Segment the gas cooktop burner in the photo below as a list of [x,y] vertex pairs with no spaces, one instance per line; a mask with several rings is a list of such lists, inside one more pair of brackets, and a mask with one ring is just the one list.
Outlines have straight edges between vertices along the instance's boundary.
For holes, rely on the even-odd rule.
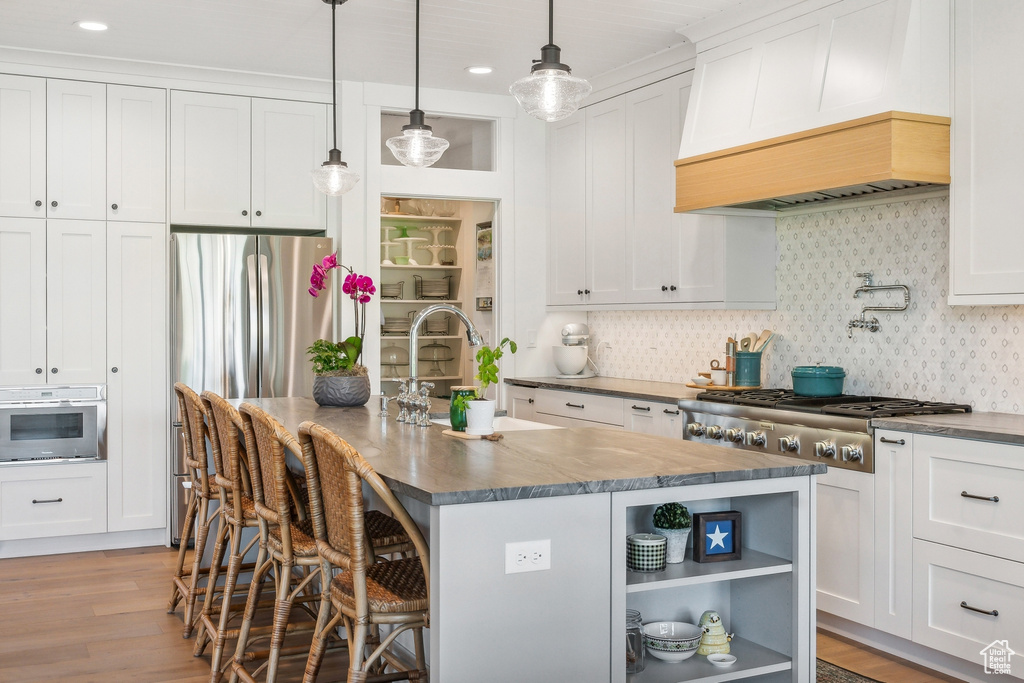
[[797,397],[791,389],[754,389],[747,391],[733,392],[712,390],[696,395],[696,400],[745,406],[778,409],[802,412],[863,418],[971,412],[971,407],[967,405],[873,396],[844,395],[833,397]]
[[794,397],[794,392],[790,389],[753,389],[745,391],[720,391],[710,390],[699,394],[695,397],[697,400],[724,403],[765,407],[773,407],[781,400]]
[[824,406],[820,412],[824,414],[876,418],[909,415],[913,416],[920,415],[956,413],[968,413],[972,411],[971,405],[923,401],[908,399],[899,399],[885,398],[859,403],[847,403]]

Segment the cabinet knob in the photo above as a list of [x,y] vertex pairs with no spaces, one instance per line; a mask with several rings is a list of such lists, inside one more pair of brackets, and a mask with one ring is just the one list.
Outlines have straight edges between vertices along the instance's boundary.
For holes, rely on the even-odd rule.
[[118,371],[118,367],[115,366],[111,368],[111,372],[116,374]]
[[35,369],[35,373],[38,374],[42,374],[43,370],[40,366]]
[[241,214],[244,216],[247,216],[248,214],[247,210],[242,210]]
[[662,292],[668,291],[668,286],[662,285],[661,290]]
[[41,207],[42,205],[42,201],[40,200],[35,201],[35,207]]
[[57,208],[56,207],[58,206],[58,202],[56,200],[52,200],[54,201],[51,201],[51,207]]
[[534,402],[534,398],[529,398],[528,401],[529,404],[533,404]]
[[677,286],[673,285],[670,286],[670,291],[675,291],[677,290]]
[[55,367],[51,368],[51,374],[56,374],[58,373],[58,369]]
[[118,205],[115,203],[111,205],[111,209],[116,211],[118,209]]
[[585,295],[589,295],[591,293],[589,289],[585,289],[584,292]]
[[583,294],[583,290],[581,289],[579,289],[577,293],[578,293],[579,296],[582,296]]
[[254,215],[258,217],[262,215],[261,211],[257,210]]

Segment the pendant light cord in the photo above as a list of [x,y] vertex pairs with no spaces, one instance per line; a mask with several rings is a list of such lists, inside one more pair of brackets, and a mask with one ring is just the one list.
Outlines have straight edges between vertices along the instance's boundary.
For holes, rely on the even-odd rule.
[[553,4],[554,0],[549,0],[549,39],[548,44],[554,44],[553,39]]
[[332,107],[333,125],[332,129],[333,135],[333,148],[338,150],[337,143],[337,108],[336,85],[336,12],[337,0],[332,0],[331,4],[332,8]]
[[419,111],[419,80],[420,66],[419,62],[420,50],[420,0],[416,0],[415,35],[415,71],[415,109]]

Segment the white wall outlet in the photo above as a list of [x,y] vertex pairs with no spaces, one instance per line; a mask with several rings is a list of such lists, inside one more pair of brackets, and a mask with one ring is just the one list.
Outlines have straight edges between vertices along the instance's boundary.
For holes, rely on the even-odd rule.
[[551,569],[551,543],[550,539],[532,541],[505,543],[505,574],[547,570]]

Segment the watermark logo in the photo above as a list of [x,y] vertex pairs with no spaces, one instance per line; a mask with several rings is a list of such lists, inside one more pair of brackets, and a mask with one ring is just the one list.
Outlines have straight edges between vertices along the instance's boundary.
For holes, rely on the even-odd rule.
[[980,651],[984,661],[984,673],[989,674],[1011,674],[1011,659],[1013,655],[1018,654],[1011,649],[1007,640],[995,640]]

